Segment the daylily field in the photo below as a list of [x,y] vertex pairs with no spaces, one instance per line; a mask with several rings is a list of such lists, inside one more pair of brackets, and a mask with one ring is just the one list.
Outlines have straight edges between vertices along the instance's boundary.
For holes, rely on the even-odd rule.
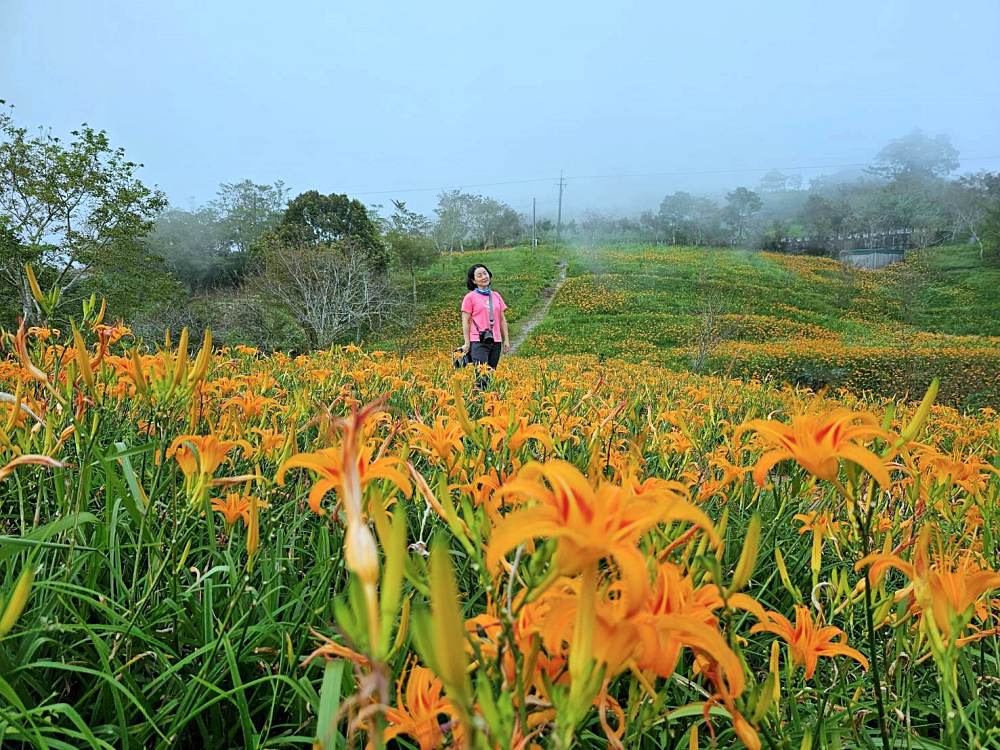
[[[548,319],[520,357],[507,357],[487,390],[473,390],[474,372],[453,369],[447,352],[408,356],[352,346],[297,357],[189,340],[186,331],[154,345],[141,343],[89,304],[70,331],[23,327],[6,335],[0,376],[0,746],[67,748],[742,748],[1000,748],[999,419],[990,407],[963,411],[954,378],[908,388],[910,400],[673,371],[678,362],[585,357],[545,350],[545,336],[562,337],[569,307],[594,299],[610,311],[638,294],[632,275],[587,277],[577,255],[567,283],[596,285],[605,296],[557,295]],[[739,320],[766,340],[771,321]],[[815,334],[805,312],[796,339]],[[993,349],[997,343],[982,336],[965,347]]]

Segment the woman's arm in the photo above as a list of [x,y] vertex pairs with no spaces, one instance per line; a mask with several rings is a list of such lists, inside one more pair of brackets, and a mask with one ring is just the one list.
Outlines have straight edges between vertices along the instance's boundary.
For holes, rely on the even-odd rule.
[[463,352],[467,353],[471,347],[471,336],[470,332],[471,326],[471,316],[468,312],[462,311],[462,323],[464,344],[462,348]]
[[506,321],[505,311],[501,311],[500,316],[500,323],[503,346],[503,352],[509,352],[511,345],[507,320]]

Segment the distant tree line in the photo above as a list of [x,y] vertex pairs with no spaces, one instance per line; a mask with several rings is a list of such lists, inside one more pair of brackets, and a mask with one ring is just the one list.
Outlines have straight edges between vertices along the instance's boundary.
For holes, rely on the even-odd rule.
[[909,229],[917,246],[943,242],[970,242],[977,246],[982,257],[1000,258],[1000,173],[983,172],[951,178],[959,163],[959,154],[946,135],[931,136],[917,130],[884,146],[867,169],[818,177],[803,189],[801,176],[770,170],[756,186],[740,186],[718,198],[678,191],[664,197],[657,210],[650,210],[631,217],[615,217],[591,211],[565,226],[563,236],[586,242],[651,242],[686,245],[738,245],[778,250],[784,237],[808,238],[808,245],[821,254],[836,236]]
[[[349,195],[308,190],[292,198],[283,183],[260,184],[247,180],[221,184],[213,200],[190,211],[169,205],[164,195],[137,179],[138,165],[110,143],[106,133],[83,124],[66,142],[46,131],[32,133],[14,123],[12,108],[0,107],[0,324],[10,329],[20,318],[31,324],[65,326],[82,300],[96,294],[108,300],[109,318],[120,318],[145,340],[158,340],[166,329],[211,327],[220,343],[302,351],[360,337],[386,326],[407,328],[418,305],[417,275],[441,254],[524,243],[531,229],[527,219],[497,199],[456,191],[441,192],[433,216],[423,216],[397,200],[388,208],[365,205]],[[719,199],[677,191],[663,198],[657,210],[627,218],[591,212],[562,225],[559,240],[597,243],[636,241],[691,245],[738,245],[775,248],[786,236],[808,236],[821,249],[827,239],[845,233],[911,227],[919,241],[975,242],[985,260],[1000,260],[1000,174],[983,173],[951,179],[959,156],[946,137],[915,132],[888,144],[862,174],[821,177],[802,190],[801,180],[772,169],[754,189],[740,185]],[[543,218],[534,229],[543,242],[558,239],[551,220]],[[33,293],[26,270],[30,264],[46,297],[42,305]]]
[[[418,301],[416,276],[442,253],[504,246],[525,240],[525,221],[509,205],[492,198],[455,191],[441,193],[433,218],[424,216],[395,200],[388,212],[343,194],[307,191],[293,197],[281,181],[262,185],[249,180],[220,184],[214,200],[189,210],[169,205],[163,192],[145,186],[135,174],[142,165],[128,160],[123,150],[112,146],[105,132],[83,125],[66,142],[46,131],[32,133],[14,123],[13,108],[0,104],[0,324],[10,329],[20,318],[31,324],[64,326],[83,300],[94,294],[108,299],[109,317],[120,318],[148,340],[159,339],[165,329],[212,327],[220,344],[246,343],[265,349],[307,350],[362,336],[386,325],[407,326]],[[29,264],[48,298],[44,306],[35,299],[27,274]],[[402,279],[409,294],[397,294]]]

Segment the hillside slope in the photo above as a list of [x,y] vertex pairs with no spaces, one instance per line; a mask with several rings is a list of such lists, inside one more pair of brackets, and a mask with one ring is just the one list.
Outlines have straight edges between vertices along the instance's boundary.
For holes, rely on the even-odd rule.
[[[406,307],[406,315],[398,324],[383,331],[380,336],[365,342],[372,348],[389,348],[400,352],[419,351],[448,351],[463,343],[459,309],[462,299],[467,292],[465,282],[467,269],[474,263],[485,263],[494,275],[494,288],[501,292],[509,307],[507,315],[512,337],[517,337],[522,322],[543,302],[544,291],[557,277],[560,259],[566,254],[564,248],[542,247],[533,250],[527,246],[483,251],[469,251],[442,255],[431,267],[420,272],[417,277],[417,305]],[[409,284],[400,287],[400,293],[409,295]]]
[[520,349],[521,356],[580,354],[662,365],[670,368],[793,382],[814,387],[842,387],[888,395],[919,397],[933,376],[942,377],[942,400],[964,406],[1000,405],[1000,295],[990,293],[1000,287],[1000,268],[982,266],[971,247],[944,247],[912,254],[907,262],[880,271],[846,270],[834,260],[729,249],[636,246],[607,248],[524,248],[449,256],[427,271],[417,284],[424,302],[411,344],[417,349],[444,349],[459,340],[457,308],[465,266],[482,259],[495,271],[498,287],[511,303],[512,328],[542,302],[542,290],[553,280],[560,257],[569,260],[568,276],[546,315]]

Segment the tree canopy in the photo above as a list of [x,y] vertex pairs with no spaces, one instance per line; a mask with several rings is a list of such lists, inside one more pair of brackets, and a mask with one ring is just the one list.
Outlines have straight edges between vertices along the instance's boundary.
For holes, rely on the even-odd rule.
[[944,177],[959,167],[958,150],[953,146],[949,137],[945,134],[930,136],[917,129],[902,137],[893,140],[879,151],[875,158],[875,164],[869,169],[872,173],[890,180],[895,179],[917,177],[929,178]]
[[21,315],[28,321],[37,319],[41,311],[31,294],[24,266],[29,261],[37,265],[48,282],[58,288],[61,298],[102,268],[123,268],[142,264],[142,247],[134,241],[147,233],[166,202],[162,192],[146,187],[135,174],[142,165],[127,159],[123,149],[112,146],[106,133],[84,124],[72,133],[68,143],[46,131],[33,135],[13,122],[12,109],[0,111],[0,218],[15,253],[0,255],[0,277],[13,287]]
[[348,242],[356,249],[360,250],[364,259],[375,271],[383,272],[387,269],[389,261],[388,251],[379,234],[378,228],[363,203],[344,194],[323,195],[314,189],[299,195],[289,202],[286,210],[274,233],[274,238],[279,244],[297,247],[309,247],[330,246]]

